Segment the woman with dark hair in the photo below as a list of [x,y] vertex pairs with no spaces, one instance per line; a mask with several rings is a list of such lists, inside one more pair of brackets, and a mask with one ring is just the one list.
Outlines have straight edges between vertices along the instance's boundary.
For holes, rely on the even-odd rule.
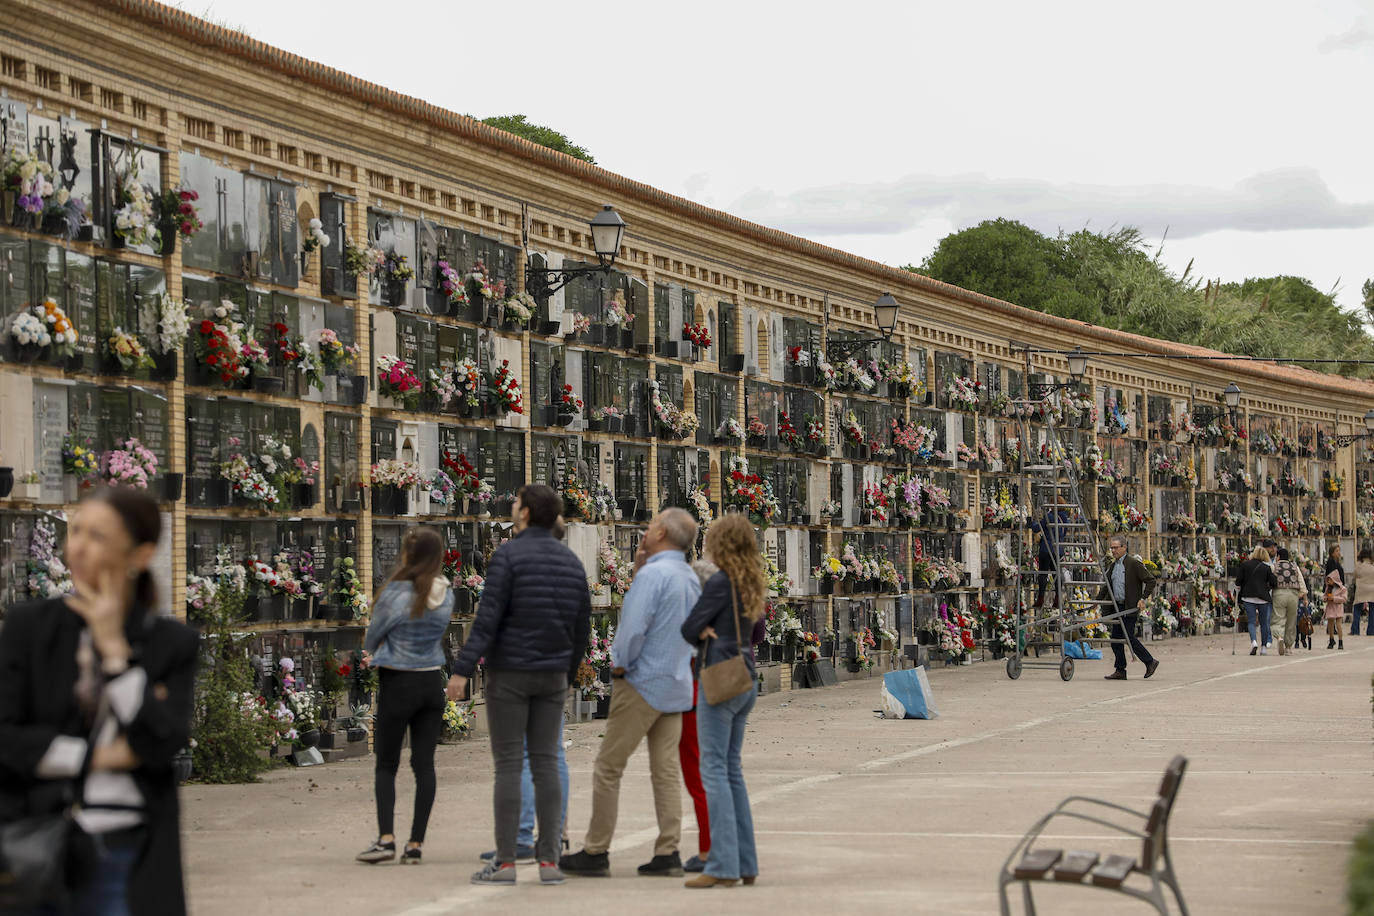
[[453,597],[448,580],[442,574],[444,544],[433,528],[412,527],[402,536],[400,564],[385,581],[374,601],[373,615],[364,638],[364,649],[372,654],[372,665],[379,670],[375,742],[376,760],[374,780],[379,838],[356,857],[359,862],[374,864],[396,858],[394,833],[395,782],[403,739],[409,729],[411,746],[411,765],[416,782],[412,827],[401,861],[408,864],[419,864],[429,817],[436,793],[435,751],[442,728],[445,683],[442,670],[446,662],[443,640],[452,615]]
[[[756,686],[737,696],[714,705],[706,700],[704,693],[698,693],[697,722],[701,777],[707,797],[711,844],[703,873],[685,883],[688,888],[731,886],[740,880],[753,885],[759,870],[748,792],[743,776],[741,755],[746,723],[756,699]],[[752,525],[742,513],[726,513],[706,530],[704,553],[719,569],[707,582],[698,601],[681,628],[682,637],[691,644],[706,643],[697,661],[698,671],[742,654],[752,677],[756,677],[753,645],[761,639],[766,582],[762,559]]]
[[1362,615],[1367,619],[1365,635],[1374,635],[1374,551],[1367,547],[1359,551],[1357,562],[1352,573],[1350,585],[1353,603],[1351,636],[1359,634]]
[[177,790],[172,760],[189,743],[199,639],[192,629],[156,611],[157,591],[150,569],[162,531],[158,504],[141,489],[103,488],[90,493],[75,510],[68,527],[65,555],[75,593],[11,607],[0,630],[0,787],[0,822],[58,813],[76,803],[77,844],[92,851],[79,885],[73,879],[68,901],[45,900],[36,913],[140,914],[178,916],[186,912],[182,874]]

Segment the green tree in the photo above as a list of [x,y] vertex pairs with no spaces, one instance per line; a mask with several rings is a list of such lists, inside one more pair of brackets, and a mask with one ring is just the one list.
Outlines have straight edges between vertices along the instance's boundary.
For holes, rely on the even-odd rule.
[[1374,279],[1370,279],[1365,281],[1362,287],[1362,303],[1367,315],[1371,321],[1374,321]]
[[202,659],[192,726],[194,775],[198,780],[209,783],[234,783],[251,782],[270,765],[261,753],[271,740],[273,728],[264,711],[245,710],[245,701],[256,696],[254,670],[249,654],[248,638],[242,635],[244,593],[221,580],[208,605],[197,613],[197,621],[202,627]]
[[[1331,293],[1323,293],[1302,277],[1251,278],[1239,283],[1199,283],[1188,269],[1176,276],[1161,262],[1158,251],[1151,253],[1138,229],[1128,226],[1105,233],[1084,230],[1051,238],[1014,221],[998,218],[945,237],[920,266],[907,269],[1041,311],[1151,337],[1192,344],[1243,355],[1319,359],[1374,359],[1374,340],[1365,331],[1359,316],[1341,311]],[[1370,375],[1369,367],[1312,363],[1312,367],[1347,374]],[[1374,283],[1365,284],[1366,308],[1374,318]]]
[[482,119],[482,123],[524,138],[538,144],[595,165],[596,160],[586,149],[575,144],[565,135],[551,128],[531,123],[521,114],[515,115],[495,116]]

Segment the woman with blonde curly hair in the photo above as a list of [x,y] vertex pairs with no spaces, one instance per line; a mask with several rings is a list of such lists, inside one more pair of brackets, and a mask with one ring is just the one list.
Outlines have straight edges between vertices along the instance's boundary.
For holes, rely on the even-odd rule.
[[[714,705],[698,694],[697,721],[701,777],[707,797],[711,839],[710,852],[702,874],[686,882],[687,887],[731,886],[741,879],[751,885],[759,872],[749,800],[742,770],[741,756],[746,720],[756,701],[756,687],[751,686],[745,693]],[[756,676],[753,645],[763,639],[766,582],[762,558],[753,528],[744,514],[728,513],[714,522],[706,532],[704,554],[720,569],[707,582],[698,601],[681,628],[685,641],[702,644],[698,671],[741,654],[752,676]]]

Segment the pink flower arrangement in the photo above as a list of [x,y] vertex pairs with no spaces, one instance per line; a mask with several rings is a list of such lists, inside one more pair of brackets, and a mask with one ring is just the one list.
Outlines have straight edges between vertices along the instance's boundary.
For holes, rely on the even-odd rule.
[[422,384],[406,361],[392,354],[384,354],[377,357],[379,393],[401,401],[409,407],[413,407],[417,403]]
[[128,486],[147,489],[156,472],[158,461],[155,455],[136,438],[128,438],[120,447],[107,452],[102,456],[100,472],[107,484],[114,486]]

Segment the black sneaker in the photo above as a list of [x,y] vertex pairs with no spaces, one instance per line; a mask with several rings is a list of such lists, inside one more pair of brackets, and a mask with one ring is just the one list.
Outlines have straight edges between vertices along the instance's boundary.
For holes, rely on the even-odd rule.
[[684,863],[683,868],[684,872],[693,873],[703,873],[706,862],[698,855],[693,855]]
[[662,877],[680,877],[685,873],[678,851],[665,855],[655,855],[650,862],[638,867],[639,876]]
[[403,852],[400,860],[401,864],[407,864],[416,865],[421,864],[422,858],[422,852],[420,847],[407,847]]
[[610,873],[608,853],[592,854],[585,850],[563,856],[558,864],[563,873],[587,877],[608,877]]
[[373,843],[370,847],[361,852],[355,857],[356,861],[368,864],[377,864],[395,859],[396,851],[394,841],[384,843],[379,840]]

